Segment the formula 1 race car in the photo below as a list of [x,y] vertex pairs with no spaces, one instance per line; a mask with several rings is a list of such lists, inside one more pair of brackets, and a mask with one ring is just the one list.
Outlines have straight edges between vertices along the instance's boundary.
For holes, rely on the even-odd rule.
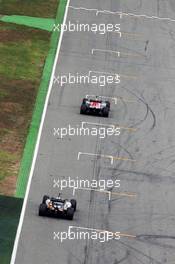
[[69,220],[73,220],[74,214],[74,213],[76,210],[77,204],[76,200],[72,199],[70,201],[66,199],[65,200],[61,199],[61,195],[59,193],[59,196],[55,198],[53,197],[50,198],[49,196],[45,195],[44,194],[42,202],[39,206],[39,216],[44,216],[57,217],[64,218]]
[[93,97],[88,97],[83,99],[80,109],[80,114],[99,115],[104,117],[108,117],[109,116],[110,106],[110,102],[108,101],[102,100],[102,98],[97,96]]

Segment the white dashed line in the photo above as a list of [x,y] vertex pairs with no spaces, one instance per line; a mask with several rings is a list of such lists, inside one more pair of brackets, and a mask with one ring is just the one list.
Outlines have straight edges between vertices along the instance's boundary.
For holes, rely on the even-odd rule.
[[69,8],[76,10],[94,11],[95,11],[97,16],[100,13],[116,15],[120,16],[121,19],[124,16],[129,16],[137,18],[143,18],[157,20],[167,21],[171,22],[175,22],[175,19],[174,18],[166,17],[151,16],[146,14],[140,14],[128,13],[120,11],[101,10],[96,9],[92,9],[83,7],[79,7],[69,6]]

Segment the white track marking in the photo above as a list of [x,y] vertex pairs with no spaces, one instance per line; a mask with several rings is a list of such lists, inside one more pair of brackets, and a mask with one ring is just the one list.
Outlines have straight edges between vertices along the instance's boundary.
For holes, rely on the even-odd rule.
[[78,229],[92,231],[100,232],[104,232],[116,234],[120,235],[121,237],[136,238],[136,237],[137,236],[128,234],[117,232],[110,232],[112,231],[98,229],[85,227],[77,226],[69,226],[68,232],[70,232],[71,229]]
[[112,195],[124,197],[135,197],[136,195],[136,193],[119,192],[115,192],[99,189],[90,188],[80,187],[74,187],[73,190],[73,196],[75,195],[75,191],[77,190],[88,191],[90,192],[91,191],[99,192],[100,193],[108,194],[109,198],[109,202],[111,199],[111,197]]
[[175,19],[174,18],[166,17],[151,16],[146,14],[142,14],[128,13],[120,11],[116,11],[114,12],[107,10],[90,9],[82,7],[77,7],[72,6],[68,7],[76,10],[95,11],[98,16],[98,12],[99,13],[111,14],[120,16],[121,19],[124,16],[129,16],[137,18],[142,18],[156,20],[154,19],[159,20],[171,22],[175,22]]
[[108,75],[112,75],[116,76],[120,75],[117,73],[113,73],[101,71],[94,71],[90,70],[89,73],[89,75],[90,77],[91,73],[103,74]]
[[93,49],[92,48],[91,53],[93,56],[95,52],[101,52],[106,53],[115,54],[119,57],[121,57],[123,54],[123,56],[132,57],[142,57],[146,58],[146,55],[138,54],[127,53],[118,51],[111,50],[97,49]]
[[85,124],[89,125],[93,125],[103,127],[112,127],[114,130],[116,127],[116,126],[112,124],[108,124],[98,123],[88,122],[83,121],[81,122],[82,126],[83,129]]
[[123,15],[121,16],[129,16],[139,18],[153,19],[167,21],[171,22],[175,22],[175,19],[174,19],[167,17],[150,16],[145,14],[138,14],[130,13],[120,12],[119,13]]
[[107,155],[98,154],[88,153],[82,152],[78,152],[78,155],[77,160],[80,160],[80,156],[83,155],[94,156],[95,157],[106,158],[111,160],[111,164],[113,164],[114,158],[113,160],[113,156]]
[[121,54],[119,51],[108,50],[100,49],[92,49],[91,53],[94,54],[94,52],[99,52],[97,51],[101,52],[114,54],[118,54],[117,55],[119,58]]
[[[18,246],[20,236],[24,219],[26,207],[30,189],[31,184],[35,166],[37,156],[39,148],[40,141],[43,127],[48,105],[50,95],[52,90],[52,86],[54,78],[54,75],[58,58],[60,51],[63,35],[64,31],[62,30],[60,34],[57,50],[54,63],[51,77],[47,94],[44,107],[41,121],[38,134],[37,140],[34,153],[32,164],[28,181],[25,195],[21,213],[19,222],[16,235],[10,264],[15,264],[16,257]],[[68,0],[64,16],[63,25],[64,23],[65,25],[68,12],[68,5],[69,7],[70,0]]]
[[[102,232],[110,232],[110,231],[98,229],[85,227],[77,226],[69,226],[68,231],[69,229],[69,233],[71,229],[79,229],[91,231]],[[119,233],[121,232],[116,232]]]
[[95,11],[97,16],[98,14],[102,13],[104,14],[119,15],[121,19],[122,17],[122,13],[119,12],[115,13],[117,12],[113,12],[109,10],[102,10],[87,8],[83,7],[79,7],[69,6],[69,8],[76,10],[82,10],[86,11],[93,12]]
[[88,188],[74,187],[73,190],[73,197],[75,195],[75,191],[78,190],[93,191],[103,193],[108,194],[109,198],[109,202],[111,199],[111,191],[103,190],[98,189]]
[[92,11],[98,12],[97,11],[99,10],[97,9],[92,9],[88,8],[80,7],[69,6],[70,9],[79,10]]
[[115,159],[116,160],[120,160],[125,161],[136,162],[136,160],[131,159],[124,157],[117,157],[110,155],[94,154],[94,153],[78,152],[77,160],[80,160],[80,156],[82,155],[93,156],[99,158],[97,157],[102,158],[110,159],[111,161],[111,165],[113,165]]

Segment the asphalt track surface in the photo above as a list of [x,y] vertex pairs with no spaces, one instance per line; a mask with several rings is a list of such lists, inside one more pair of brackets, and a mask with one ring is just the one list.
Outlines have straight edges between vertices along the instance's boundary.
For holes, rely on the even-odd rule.
[[[26,209],[16,257],[16,264],[81,264],[109,263],[138,264],[151,264],[175,263],[175,206],[174,202],[175,166],[174,152],[175,148],[174,120],[175,102],[175,91],[174,87],[175,79],[175,22],[139,17],[125,16],[121,19],[116,15],[108,13],[100,13],[97,17],[94,11],[69,9],[67,21],[79,21],[83,23],[121,23],[122,38],[113,33],[102,35],[91,33],[75,33],[65,32],[55,74],[86,73],[90,70],[94,71],[117,72],[122,75],[133,76],[133,78],[121,78],[121,84],[102,87],[98,85],[65,85],[61,88],[57,83],[53,84],[52,92],[50,97],[35,168]],[[57,187],[53,188],[54,179],[70,177],[74,178],[91,179],[121,179],[120,191],[135,192],[137,197],[119,197],[113,195],[110,202],[106,194],[79,190],[74,193],[79,205],[73,221],[38,217],[38,206],[44,194],[56,195],[59,191]],[[90,8],[101,10],[120,11],[153,16],[175,18],[175,4],[173,0],[169,1],[142,0],[108,1],[90,0],[84,1],[72,0],[70,6]],[[103,139],[94,136],[86,137],[66,137],[62,140],[58,137],[53,136],[53,127],[66,127],[69,123],[73,126],[80,125],[81,121],[100,122],[107,124],[119,124],[123,126],[137,128],[136,132],[123,131],[119,137],[114,136]],[[131,234],[134,238],[122,237],[119,241],[114,240],[104,243],[93,240],[67,240],[62,243],[57,239],[53,239],[55,232],[67,231],[70,225],[93,228]],[[98,94],[115,97],[120,96],[133,102],[119,100],[117,105],[112,104],[112,110],[108,119],[90,116],[83,116],[79,114],[79,108],[82,98],[87,94]],[[136,160],[136,162],[114,160],[113,166],[108,159],[81,156],[77,161],[78,151],[123,157]],[[124,53],[120,58],[114,54],[99,52],[91,53],[92,49],[118,50]],[[72,197],[72,190],[66,189],[63,196]]]

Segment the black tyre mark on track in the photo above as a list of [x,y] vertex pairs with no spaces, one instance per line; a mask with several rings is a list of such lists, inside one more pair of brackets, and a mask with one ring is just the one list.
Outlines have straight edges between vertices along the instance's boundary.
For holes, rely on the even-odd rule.
[[148,242],[150,244],[155,245],[159,247],[170,249],[174,250],[175,248],[175,246],[170,245],[165,243],[161,243],[157,240],[164,240],[162,239],[171,240],[175,240],[175,236],[161,235],[147,235],[143,234],[141,235],[137,235],[137,238],[136,239],[141,242]]
[[145,49],[144,47],[145,52],[147,52],[149,41],[148,39],[145,44]]
[[125,86],[121,87],[131,94],[146,106],[146,113],[143,119],[133,125],[134,126],[136,127],[143,123],[147,118],[150,111],[151,114],[153,119],[153,123],[150,129],[150,131],[154,129],[156,125],[156,116],[155,114],[149,105],[145,100],[143,96],[139,96],[125,87],[123,87]]
[[[117,169],[117,171],[115,168],[111,168],[111,170],[109,167],[109,170],[114,171],[115,174],[115,170],[118,173],[119,172],[123,174],[132,174],[136,175],[140,177],[142,176],[149,180],[149,181],[159,183],[163,181],[164,182],[174,184],[175,182],[175,176],[173,177],[174,176],[169,176],[163,177],[159,175],[151,173],[140,171],[129,170],[123,169]],[[140,180],[142,181],[146,180],[144,179]],[[131,180],[130,177],[129,179]],[[139,180],[134,180],[137,181]]]
[[118,243],[123,245],[124,246],[128,249],[130,249],[130,251],[132,251],[138,254],[138,255],[142,255],[141,256],[146,258],[147,260],[148,258],[149,263],[162,264],[162,262],[158,261],[155,259],[146,254],[140,250],[139,250],[136,248],[132,246],[128,245],[128,244],[121,241],[118,241]]
[[129,255],[130,255],[130,251],[128,250],[126,250],[126,253],[124,257],[119,260],[115,260],[114,263],[115,264],[119,264],[128,259]]

